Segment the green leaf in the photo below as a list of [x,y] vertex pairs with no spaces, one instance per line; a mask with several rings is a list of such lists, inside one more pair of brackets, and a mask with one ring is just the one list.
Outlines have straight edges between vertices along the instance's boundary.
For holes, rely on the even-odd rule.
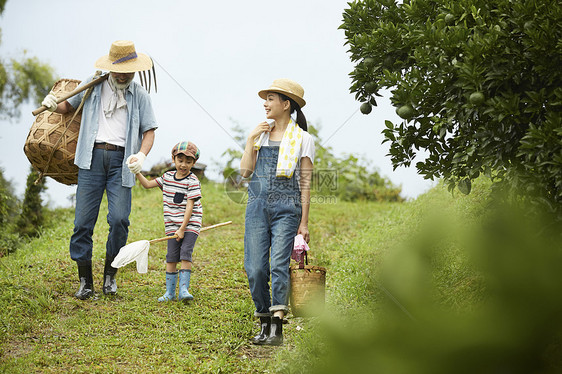
[[460,192],[466,195],[467,195],[470,193],[471,189],[471,180],[469,179],[463,179],[458,182],[457,186]]

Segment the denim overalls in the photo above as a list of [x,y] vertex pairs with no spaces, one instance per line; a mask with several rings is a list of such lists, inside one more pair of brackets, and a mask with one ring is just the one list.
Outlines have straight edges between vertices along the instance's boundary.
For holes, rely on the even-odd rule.
[[[291,253],[302,215],[299,186],[295,172],[291,178],[281,177],[276,177],[276,169],[279,151],[279,147],[263,146],[259,151],[253,175],[248,188],[248,201],[246,211],[244,245],[245,257],[244,264],[252,297],[256,308],[255,317],[269,317],[273,312],[281,310],[288,314],[288,299],[290,282],[289,277],[289,267]],[[270,273],[271,275],[271,297],[269,289]]]

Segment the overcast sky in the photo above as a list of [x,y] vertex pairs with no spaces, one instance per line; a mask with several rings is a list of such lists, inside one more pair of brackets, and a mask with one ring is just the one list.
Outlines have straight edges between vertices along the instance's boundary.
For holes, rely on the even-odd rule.
[[[323,145],[331,147],[338,157],[349,153],[364,158],[383,175],[402,188],[402,195],[411,199],[435,184],[417,175],[415,168],[392,170],[387,143],[381,145],[384,120],[399,121],[388,99],[382,99],[367,117],[358,111],[360,105],[349,91],[351,81],[348,75],[354,67],[348,56],[343,30],[338,30],[347,1],[339,0],[232,1],[228,0],[202,1],[104,0],[90,1],[54,0],[9,0],[0,21],[2,36],[0,47],[1,59],[20,58],[24,54],[37,57],[53,67],[58,77],[83,80],[95,72],[94,61],[108,53],[111,42],[121,39],[133,40],[138,51],[150,55],[155,62],[159,92],[150,94],[159,126],[154,146],[143,166],[145,170],[169,158],[171,147],[180,140],[191,140],[201,149],[200,162],[208,164],[207,175],[212,179],[219,179],[219,165],[224,165],[222,154],[226,149],[238,147],[233,138],[232,127],[237,123],[248,131],[264,120],[263,102],[257,95],[258,91],[268,87],[275,78],[291,78],[303,86],[307,103],[303,110],[310,125],[319,128]],[[23,145],[34,119],[31,112],[37,105],[22,106],[22,117],[12,122],[0,122],[0,164],[6,178],[12,181],[18,196],[23,196],[29,163],[23,151]],[[75,187],[64,186],[49,178],[46,200],[55,206],[69,206],[67,196],[75,192]]]

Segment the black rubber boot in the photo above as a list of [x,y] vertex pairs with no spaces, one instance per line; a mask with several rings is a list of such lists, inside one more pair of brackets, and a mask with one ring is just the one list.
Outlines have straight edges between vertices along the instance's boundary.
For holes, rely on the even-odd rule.
[[283,319],[274,316],[271,319],[270,333],[268,337],[263,344],[267,345],[280,346],[283,342],[282,325],[283,327]]
[[74,295],[77,299],[85,300],[93,296],[94,294],[92,268],[91,264],[89,265],[78,265],[78,270],[80,282],[80,286],[78,291]]
[[259,345],[263,345],[268,337],[269,337],[271,324],[271,317],[260,317],[260,322],[261,328],[260,333],[252,338],[251,341],[254,344]]
[[104,275],[103,292],[106,295],[113,295],[117,294],[117,286],[115,276],[117,272],[117,268],[111,266],[113,259],[106,259],[104,271]]

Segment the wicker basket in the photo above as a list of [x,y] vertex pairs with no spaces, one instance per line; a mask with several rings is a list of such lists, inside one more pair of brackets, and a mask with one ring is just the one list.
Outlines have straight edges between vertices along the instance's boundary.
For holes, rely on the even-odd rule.
[[[62,114],[45,111],[37,116],[31,128],[24,146],[24,151],[33,167],[40,172],[40,177],[48,176],[63,184],[70,185],[77,184],[78,168],[74,163],[74,159],[80,125],[81,113],[78,113],[70,124],[74,113]],[[80,84],[80,80],[62,79],[55,83],[52,89],[55,96],[59,97],[74,90]]]
[[290,266],[290,302],[292,314],[298,317],[310,317],[319,315],[323,311],[325,302],[326,269],[318,266],[306,265],[302,268],[298,265]]

